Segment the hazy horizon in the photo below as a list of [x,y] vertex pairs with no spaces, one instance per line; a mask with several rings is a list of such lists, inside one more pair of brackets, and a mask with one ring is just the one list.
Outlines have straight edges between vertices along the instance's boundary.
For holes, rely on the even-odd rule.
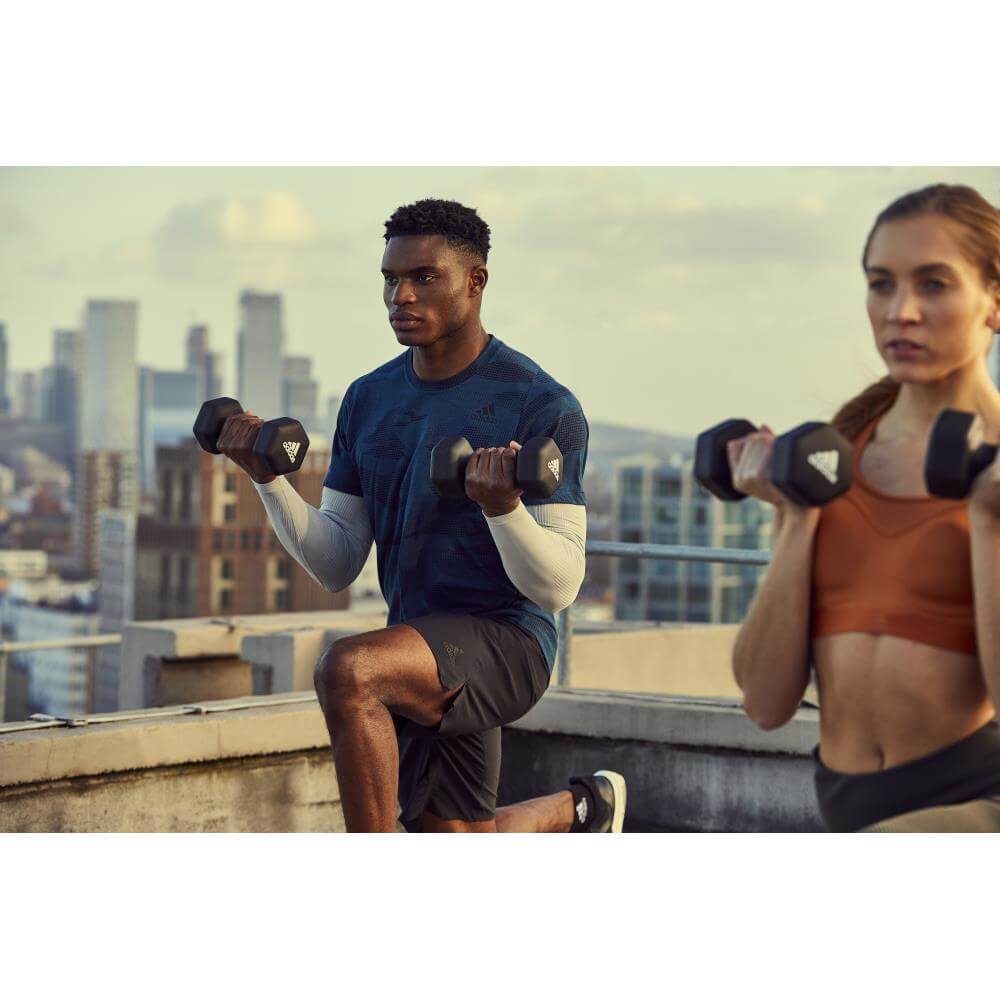
[[232,392],[239,293],[246,288],[283,294],[287,353],[309,355],[324,398],[402,351],[385,318],[379,271],[384,221],[397,205],[428,196],[453,198],[477,208],[493,231],[483,315],[485,329],[532,357],[577,394],[590,420],[689,436],[727,416],[746,416],[782,429],[806,419],[828,419],[837,405],[882,373],[865,314],[859,251],[876,212],[902,192],[939,180],[972,184],[994,203],[1000,201],[1000,168],[642,167],[406,168],[307,167],[75,168],[0,169],[0,322],[7,326],[11,371],[37,370],[50,362],[53,329],[77,326],[88,297],[139,300],[138,363],[162,369],[182,368],[185,330],[195,320],[210,326],[212,349],[224,352],[226,389]]

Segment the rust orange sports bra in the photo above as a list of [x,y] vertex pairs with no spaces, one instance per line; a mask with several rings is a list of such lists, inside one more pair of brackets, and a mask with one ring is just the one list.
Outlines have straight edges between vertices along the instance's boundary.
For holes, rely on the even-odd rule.
[[868,425],[854,441],[852,485],[847,492],[822,508],[813,554],[812,589],[812,636],[816,638],[849,631],[892,635],[967,654],[977,653],[967,500],[892,496],[873,488],[860,475],[860,458],[877,425],[877,420]]

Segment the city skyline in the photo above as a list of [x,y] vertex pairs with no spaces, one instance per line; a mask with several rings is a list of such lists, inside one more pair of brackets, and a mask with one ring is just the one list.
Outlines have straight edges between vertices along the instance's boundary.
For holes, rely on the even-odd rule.
[[994,202],[1000,189],[998,168],[233,168],[6,168],[0,171],[0,300],[10,348],[9,371],[39,370],[48,362],[53,329],[78,326],[87,298],[134,299],[139,303],[137,364],[171,371],[184,367],[185,333],[194,322],[208,325],[213,349],[222,353],[225,391],[234,392],[240,293],[250,289],[283,297],[286,354],[311,356],[323,399],[402,351],[386,322],[378,273],[384,220],[397,205],[425,196],[451,197],[477,207],[494,232],[483,318],[486,329],[534,358],[578,395],[590,420],[689,435],[720,419],[720,404],[776,427],[822,418],[883,371],[865,317],[859,250],[876,212],[901,192],[938,180],[972,184]]

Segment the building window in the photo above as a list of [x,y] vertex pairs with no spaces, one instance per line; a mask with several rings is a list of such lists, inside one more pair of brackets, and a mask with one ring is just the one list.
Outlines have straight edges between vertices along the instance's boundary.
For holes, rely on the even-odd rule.
[[655,488],[654,492],[657,497],[679,497],[681,493],[681,482],[679,478],[670,476],[658,475],[655,481]]
[[188,589],[189,579],[189,557],[185,555],[179,558],[178,600],[185,603],[188,599],[189,593]]
[[161,478],[160,499],[160,517],[165,520],[169,520],[172,502],[173,477],[172,470],[168,468],[163,470]]
[[171,583],[170,576],[171,565],[169,553],[161,553],[160,562],[160,600],[168,600]]
[[236,504],[226,504],[224,507],[224,523],[232,523],[236,521]]
[[249,529],[243,529],[241,533],[240,545],[243,550],[249,550],[251,546],[251,533]]
[[262,540],[262,534],[259,529],[255,529],[253,533],[253,549],[260,552]]
[[642,469],[627,469],[623,471],[622,482],[623,495],[627,497],[637,497],[641,496],[642,488]]
[[190,471],[184,470],[181,474],[180,501],[179,520],[187,522],[191,517],[192,481]]
[[220,590],[219,598],[220,610],[227,611],[232,609],[232,589],[226,589],[221,591]]
[[221,562],[220,575],[221,578],[226,580],[233,579],[233,566],[232,561],[228,558],[223,558]]
[[223,550],[224,538],[224,533],[218,530],[213,532],[213,544],[212,542],[213,551],[217,552]]
[[281,611],[286,611],[289,607],[289,598],[287,590],[281,589],[274,591],[274,605],[276,610]]
[[291,574],[290,569],[290,564],[288,558],[279,558],[277,562],[276,574],[279,579],[289,579]]
[[640,588],[638,583],[627,583],[624,589],[626,599],[631,600],[636,600],[639,598]]
[[226,473],[224,480],[224,492],[235,492],[236,488],[236,475],[233,473]]

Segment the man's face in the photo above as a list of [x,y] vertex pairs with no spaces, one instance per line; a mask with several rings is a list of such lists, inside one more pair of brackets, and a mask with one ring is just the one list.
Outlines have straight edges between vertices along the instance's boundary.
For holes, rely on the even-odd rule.
[[442,235],[392,237],[387,243],[381,266],[384,281],[383,296],[397,340],[404,346],[427,346],[463,327],[477,308],[486,279],[486,269],[449,245]]

